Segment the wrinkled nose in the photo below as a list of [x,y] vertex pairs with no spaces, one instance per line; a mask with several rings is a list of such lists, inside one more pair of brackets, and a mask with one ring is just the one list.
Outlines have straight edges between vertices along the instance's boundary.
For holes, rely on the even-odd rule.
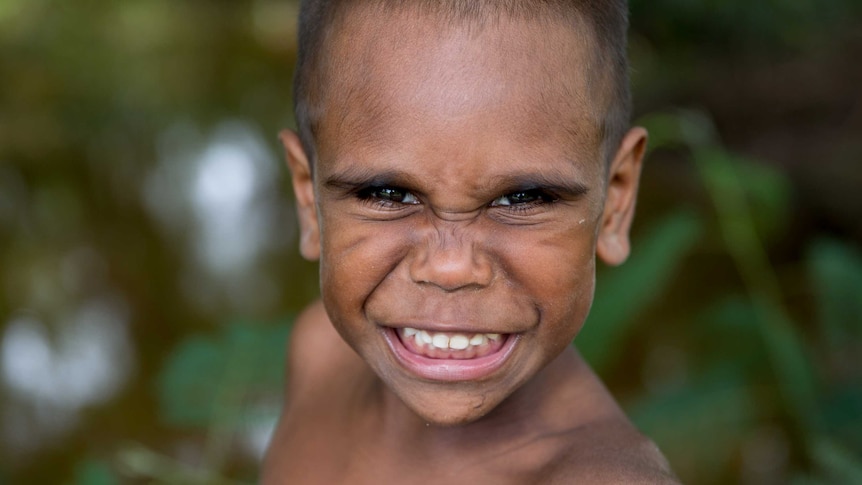
[[464,289],[477,289],[490,285],[493,278],[493,269],[490,257],[478,248],[478,242],[450,236],[426,241],[417,247],[410,265],[410,274],[413,281],[417,283],[431,285],[448,292]]

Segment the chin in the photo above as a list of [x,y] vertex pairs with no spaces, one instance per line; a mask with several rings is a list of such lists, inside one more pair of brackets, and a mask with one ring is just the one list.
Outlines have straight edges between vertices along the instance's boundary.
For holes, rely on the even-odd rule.
[[495,399],[483,394],[467,393],[450,390],[439,390],[439,391],[417,395],[399,397],[404,404],[419,418],[427,423],[443,427],[452,427],[466,425],[480,420],[495,409],[503,399]]
[[454,409],[450,411],[446,410],[435,410],[431,413],[423,413],[421,409],[417,410],[412,410],[424,421],[429,424],[441,427],[456,427],[470,424],[480,420],[492,410],[476,409]]

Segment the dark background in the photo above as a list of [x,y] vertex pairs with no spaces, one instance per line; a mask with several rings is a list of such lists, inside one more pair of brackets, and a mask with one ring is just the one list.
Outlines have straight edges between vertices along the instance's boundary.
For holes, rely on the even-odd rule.
[[[316,267],[298,258],[290,186],[275,133],[293,125],[290,94],[297,6],[294,2],[265,0],[224,2],[0,0],[0,458],[0,483],[216,483],[255,480],[258,461],[279,408],[284,346],[292,316],[317,294]],[[637,119],[651,130],[651,151],[645,168],[631,260],[619,269],[600,268],[595,308],[577,343],[639,426],[659,444],[682,479],[689,483],[862,483],[862,62],[862,1],[834,0],[688,2],[679,0],[633,0],[630,44]]]

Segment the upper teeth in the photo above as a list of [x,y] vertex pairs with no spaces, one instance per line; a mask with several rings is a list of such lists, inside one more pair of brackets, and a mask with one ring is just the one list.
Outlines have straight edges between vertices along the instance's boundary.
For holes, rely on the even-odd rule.
[[450,334],[437,332],[433,333],[408,327],[402,328],[402,335],[406,338],[414,337],[418,346],[430,345],[437,348],[442,349],[464,350],[471,346],[480,346],[485,344],[490,340],[495,341],[501,338],[500,333],[485,333],[469,335],[458,333]]

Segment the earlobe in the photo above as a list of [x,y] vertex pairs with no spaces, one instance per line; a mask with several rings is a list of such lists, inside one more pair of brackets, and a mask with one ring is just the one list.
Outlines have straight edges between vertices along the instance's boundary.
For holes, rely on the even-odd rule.
[[310,163],[298,135],[291,130],[284,130],[279,133],[279,137],[285,149],[288,167],[291,173],[293,190],[296,198],[297,211],[300,227],[300,252],[304,258],[313,261],[318,260],[320,256],[320,231],[317,216],[313,177]]
[[611,164],[608,176],[608,184],[603,215],[600,224],[596,249],[598,257],[610,265],[620,265],[627,259],[630,252],[629,232],[634,215],[636,198],[643,157],[646,149],[647,133],[644,128],[634,127],[625,135]]

